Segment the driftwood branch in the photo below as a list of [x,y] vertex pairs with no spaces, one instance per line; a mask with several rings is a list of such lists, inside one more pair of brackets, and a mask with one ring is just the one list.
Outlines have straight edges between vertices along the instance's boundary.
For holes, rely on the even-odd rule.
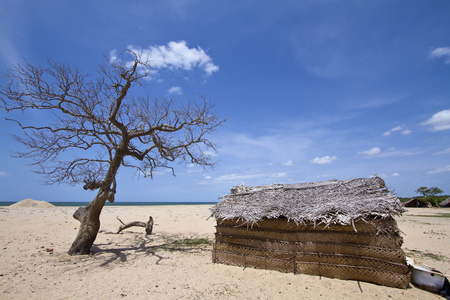
[[146,232],[146,235],[150,235],[152,232],[154,222],[152,216],[150,216],[148,221],[147,223],[143,222],[137,221],[130,222],[126,224],[118,217],[116,217],[122,225],[121,225],[116,233],[117,234],[126,229],[132,227],[136,226],[139,227],[144,227]]

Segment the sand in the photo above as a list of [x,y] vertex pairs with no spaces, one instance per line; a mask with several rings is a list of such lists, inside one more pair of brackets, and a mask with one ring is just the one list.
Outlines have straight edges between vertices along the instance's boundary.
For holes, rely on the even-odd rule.
[[[105,207],[102,216],[102,227],[95,243],[93,255],[71,257],[66,253],[77,232],[78,222],[71,217],[76,207],[28,208],[0,208],[0,235],[1,243],[0,276],[0,299],[150,299],[362,299],[444,299],[440,296],[412,286],[406,290],[386,287],[363,282],[347,281],[315,276],[287,274],[274,271],[250,269],[211,263],[211,245],[201,244],[205,239],[214,240],[214,219],[208,219],[210,205],[193,206],[161,206]],[[399,227],[405,233],[403,249],[411,256],[446,273],[450,273],[450,249],[449,244],[450,218],[436,217],[439,213],[450,213],[449,209],[420,209],[411,209],[398,220]],[[146,238],[143,228],[133,227],[120,234],[109,233],[117,230],[120,224],[116,217],[125,222],[137,221],[147,221],[150,214],[155,220],[154,233]],[[193,241],[199,244],[188,245]]]
[[8,207],[11,208],[31,208],[29,207],[43,208],[54,207],[54,205],[48,202],[44,201],[35,200],[28,198],[13,204]]

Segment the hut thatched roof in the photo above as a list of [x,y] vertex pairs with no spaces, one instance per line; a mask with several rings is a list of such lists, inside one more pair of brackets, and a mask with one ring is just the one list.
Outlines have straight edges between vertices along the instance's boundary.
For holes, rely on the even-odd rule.
[[443,201],[439,203],[439,206],[444,207],[450,207],[450,197],[447,198]]
[[[428,203],[416,198],[413,198],[404,203],[403,204],[404,207],[428,207],[429,203]],[[431,207],[431,204],[430,205]]]
[[283,185],[285,184],[275,184],[266,186],[248,187],[242,185],[231,190],[231,194],[221,197],[224,200],[216,204],[212,209],[212,215],[219,219],[239,219],[251,224],[255,223],[265,218],[275,218],[284,217],[300,224],[310,223],[319,224],[335,224],[348,225],[362,219],[371,218],[391,218],[404,212],[401,202],[387,189],[383,180],[378,177],[368,178],[352,179],[340,181],[334,180],[319,182]]

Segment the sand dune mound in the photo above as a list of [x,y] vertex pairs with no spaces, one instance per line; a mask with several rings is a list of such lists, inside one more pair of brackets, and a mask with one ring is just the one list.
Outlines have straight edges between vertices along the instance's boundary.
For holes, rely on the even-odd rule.
[[13,208],[24,208],[28,207],[45,208],[53,207],[55,206],[50,203],[45,201],[41,201],[30,199],[28,198],[13,204],[8,207]]

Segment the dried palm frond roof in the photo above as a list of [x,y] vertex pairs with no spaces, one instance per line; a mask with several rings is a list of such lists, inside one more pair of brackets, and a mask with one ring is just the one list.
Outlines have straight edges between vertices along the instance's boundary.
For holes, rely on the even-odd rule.
[[212,209],[212,215],[219,219],[235,219],[244,220],[248,223],[253,224],[265,218],[275,218],[284,217],[300,224],[312,223],[317,224],[333,224],[348,225],[362,219],[371,218],[393,218],[397,215],[401,215],[404,210],[399,199],[387,189],[383,180],[378,177],[345,180],[341,181],[337,180],[309,183],[291,184],[287,185],[281,184],[274,184],[266,186],[248,187],[243,185],[233,188],[230,194],[222,197],[223,201],[216,204]]

